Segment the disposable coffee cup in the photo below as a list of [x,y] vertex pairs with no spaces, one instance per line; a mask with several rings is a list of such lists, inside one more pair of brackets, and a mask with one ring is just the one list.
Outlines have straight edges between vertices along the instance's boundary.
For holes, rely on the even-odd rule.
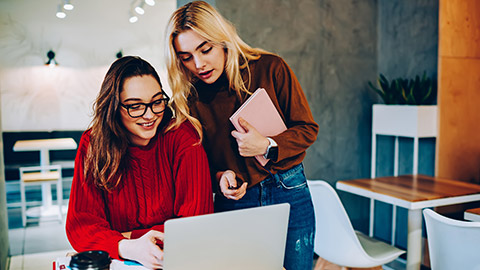
[[71,258],[69,266],[73,270],[109,270],[111,261],[111,259],[107,252],[98,250],[88,251],[78,253]]

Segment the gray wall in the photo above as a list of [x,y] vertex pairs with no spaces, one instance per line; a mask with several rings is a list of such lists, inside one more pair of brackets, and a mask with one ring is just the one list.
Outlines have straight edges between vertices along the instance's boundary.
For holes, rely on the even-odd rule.
[[[312,179],[324,179],[333,184],[338,180],[370,177],[371,123],[371,104],[382,102],[367,86],[367,82],[375,80],[380,72],[392,77],[420,75],[426,69],[427,74],[436,76],[438,31],[438,0],[275,0],[215,0],[216,7],[228,19],[234,23],[240,36],[250,45],[263,48],[276,53],[284,58],[296,74],[306,94],[315,119],[320,126],[319,134],[316,142],[307,152],[305,163],[307,178]],[[363,231],[368,231],[368,200],[341,192],[340,194],[355,227]],[[381,136],[378,140],[378,175],[393,175],[393,139]],[[427,139],[420,142],[420,173],[433,175],[435,141]],[[390,239],[391,206],[381,205],[377,209],[378,238]],[[412,142],[406,139],[400,141],[400,173],[411,173],[411,157]],[[397,243],[405,248],[406,213],[399,209],[398,214],[398,225]]]
[[379,14],[378,19],[379,38],[378,43],[378,71],[392,78],[402,76],[414,76],[422,73],[426,71],[428,75],[437,75],[438,45],[438,0],[379,0],[378,5]]
[[[192,1],[190,0],[177,0],[177,7],[180,7]],[[204,1],[214,6],[215,6],[215,0],[202,0]]]

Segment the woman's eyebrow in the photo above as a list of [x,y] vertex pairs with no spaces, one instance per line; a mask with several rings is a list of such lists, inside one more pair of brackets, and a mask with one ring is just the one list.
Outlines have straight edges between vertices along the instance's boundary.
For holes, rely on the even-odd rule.
[[[204,41],[195,48],[195,51],[200,49],[201,48],[206,44],[208,43],[208,41]],[[189,54],[189,52],[179,51],[177,53],[178,55],[185,54]]]
[[[132,101],[142,101],[142,99],[141,98],[131,97],[133,98],[128,98],[123,101],[123,102]],[[158,96],[160,95],[164,95],[164,93],[165,92],[161,91],[159,92],[158,92],[154,95],[153,95],[151,99],[153,99]]]
[[132,101],[143,101],[139,98],[128,98],[123,101],[123,102]]
[[159,92],[152,96],[152,99],[160,95],[164,95],[166,94],[162,91]]

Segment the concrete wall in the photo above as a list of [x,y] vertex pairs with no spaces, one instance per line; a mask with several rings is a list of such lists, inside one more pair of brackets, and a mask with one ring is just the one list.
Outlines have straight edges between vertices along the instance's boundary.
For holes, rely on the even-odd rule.
[[413,77],[426,71],[428,75],[432,75],[436,76],[437,72],[438,46],[438,0],[378,0],[378,29],[379,33],[378,46],[378,71],[392,78],[396,77],[405,76]]

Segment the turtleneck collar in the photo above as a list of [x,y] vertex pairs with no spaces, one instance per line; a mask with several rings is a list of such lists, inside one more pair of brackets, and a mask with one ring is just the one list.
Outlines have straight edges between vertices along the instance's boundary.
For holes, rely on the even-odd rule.
[[217,93],[227,91],[229,90],[229,82],[226,73],[224,72],[214,83],[210,84],[208,84],[200,80],[194,84],[195,87],[198,93],[199,99],[203,102],[208,102],[208,100],[212,100],[216,95]]

